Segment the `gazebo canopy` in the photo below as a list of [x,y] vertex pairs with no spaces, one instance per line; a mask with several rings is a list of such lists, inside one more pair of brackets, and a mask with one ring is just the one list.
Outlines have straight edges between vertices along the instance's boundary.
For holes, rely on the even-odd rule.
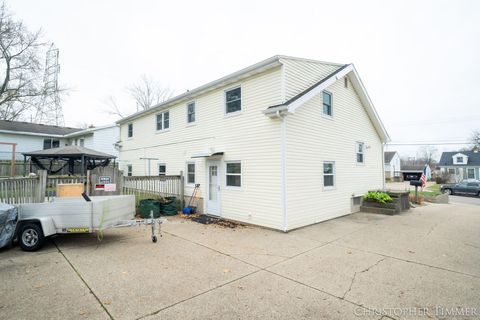
[[[80,146],[66,146],[64,147],[54,148],[23,153],[24,157],[30,157],[31,161],[40,169],[47,170],[49,174],[54,174],[59,172],[64,168],[68,166],[68,170],[70,174],[74,174],[76,165],[81,167],[82,174],[86,174],[87,170],[91,170],[100,166],[108,166],[111,159],[115,159],[115,156],[87,148]],[[59,164],[63,162],[63,166]]]
[[24,156],[29,156],[39,158],[68,158],[81,159],[82,156],[87,158],[94,159],[103,160],[108,159],[112,159],[116,158],[115,156],[80,146],[66,146],[64,147],[54,148],[23,153]]

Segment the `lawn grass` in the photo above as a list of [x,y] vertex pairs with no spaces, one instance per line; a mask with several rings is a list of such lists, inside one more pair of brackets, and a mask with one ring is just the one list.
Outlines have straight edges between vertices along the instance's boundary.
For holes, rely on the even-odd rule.
[[432,191],[436,191],[440,192],[441,184],[436,184],[432,185],[426,188],[427,189]]
[[[429,197],[434,197],[441,194],[441,192],[437,191],[430,191],[426,190],[428,191],[418,191],[418,195]],[[410,191],[410,195],[415,195],[415,191]]]

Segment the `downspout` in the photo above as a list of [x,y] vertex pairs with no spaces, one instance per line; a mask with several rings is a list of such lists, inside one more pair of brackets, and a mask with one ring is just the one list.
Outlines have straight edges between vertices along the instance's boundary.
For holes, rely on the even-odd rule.
[[277,110],[277,114],[281,120],[281,160],[282,182],[282,196],[283,218],[283,228],[284,232],[288,232],[288,218],[287,203],[288,205],[287,196],[287,172],[286,174],[287,166],[286,154],[287,152],[286,137],[287,133],[286,122],[286,115],[281,113]]

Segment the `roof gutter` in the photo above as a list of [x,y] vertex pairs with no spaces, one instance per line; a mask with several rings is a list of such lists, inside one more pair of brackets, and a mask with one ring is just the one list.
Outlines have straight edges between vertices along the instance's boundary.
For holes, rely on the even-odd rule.
[[274,56],[270,58],[221,78],[174,97],[166,101],[156,105],[150,108],[136,113],[119,120],[115,123],[122,124],[148,114],[154,113],[167,108],[175,104],[192,99],[197,96],[230,84],[272,68],[282,65],[280,61],[280,56]]

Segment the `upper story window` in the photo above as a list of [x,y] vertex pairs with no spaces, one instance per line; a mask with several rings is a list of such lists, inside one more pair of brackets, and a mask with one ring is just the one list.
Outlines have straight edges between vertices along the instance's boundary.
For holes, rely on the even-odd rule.
[[241,177],[242,171],[241,162],[237,161],[233,162],[230,162],[226,163],[226,186],[235,187],[241,187]]
[[357,163],[359,164],[363,164],[364,162],[364,147],[365,149],[364,143],[360,142],[357,142],[356,159]]
[[335,185],[335,177],[334,162],[324,162],[323,165],[323,179],[324,187],[333,188]]
[[43,148],[44,150],[46,149],[57,148],[61,145],[60,144],[59,140],[51,139],[44,139],[43,144]]
[[328,116],[332,116],[332,94],[326,91],[323,91],[322,93],[323,105],[323,114]]
[[82,138],[80,139],[79,140],[79,145],[83,147],[84,145],[84,141],[86,141]]
[[463,157],[459,156],[460,157],[456,157],[456,162],[459,163],[463,163]]
[[169,129],[169,111],[165,111],[156,115],[156,129],[157,131],[161,131]]
[[193,123],[196,121],[195,118],[195,102],[191,102],[187,104],[187,123]]
[[133,137],[133,123],[129,123],[128,126],[127,133],[127,137],[129,138]]
[[161,176],[165,176],[166,174],[166,164],[159,164],[158,167],[158,175]]
[[225,91],[225,100],[226,114],[241,111],[241,87],[238,87],[233,89]]
[[127,176],[132,176],[133,168],[131,164],[127,165]]
[[195,184],[195,163],[187,163],[187,183],[190,184]]

